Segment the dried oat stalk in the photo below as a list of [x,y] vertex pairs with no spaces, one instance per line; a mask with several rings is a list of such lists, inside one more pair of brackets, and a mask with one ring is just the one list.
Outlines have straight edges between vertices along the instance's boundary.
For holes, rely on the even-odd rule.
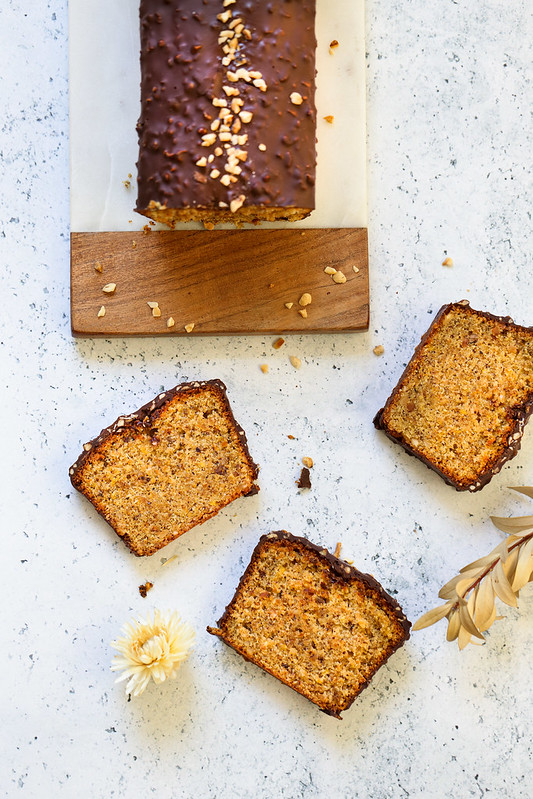
[[[431,625],[444,618],[448,619],[447,641],[458,640],[459,649],[463,648],[474,639],[484,640],[484,632],[498,619],[503,617],[497,615],[496,598],[510,606],[516,607],[520,589],[533,580],[533,515],[519,517],[490,517],[496,527],[507,534],[507,538],[485,556],[463,567],[458,575],[441,588],[438,596],[446,602],[431,610],[418,619],[412,629],[418,630]],[[533,499],[533,487],[512,487],[516,491]]]

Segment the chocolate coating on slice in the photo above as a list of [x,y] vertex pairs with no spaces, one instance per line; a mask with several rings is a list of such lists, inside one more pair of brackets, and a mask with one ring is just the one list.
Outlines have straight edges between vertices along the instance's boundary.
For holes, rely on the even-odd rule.
[[[221,0],[141,0],[141,115],[138,123],[139,145],[137,211],[151,216],[151,209],[175,209],[179,212],[202,209],[228,216],[232,202],[254,207],[314,209],[316,109],[314,103],[315,81],[315,0],[240,0],[225,8]],[[212,102],[225,99],[231,114],[229,141],[220,140],[220,130],[211,131],[218,121],[221,107]],[[219,42],[222,32],[232,30],[239,38],[232,62],[223,65],[225,41]],[[246,152],[234,173],[226,171],[228,146]],[[237,133],[232,129],[239,115],[230,108],[234,96],[243,101],[241,108],[245,113]],[[227,75],[241,70],[262,76],[254,86],[254,78],[230,80]],[[237,178],[227,186],[219,178],[230,175]],[[294,92],[302,98],[302,103],[294,103]],[[239,94],[227,96],[224,86]],[[196,163],[213,155],[205,166]],[[216,142],[202,145],[211,140],[213,132]]]

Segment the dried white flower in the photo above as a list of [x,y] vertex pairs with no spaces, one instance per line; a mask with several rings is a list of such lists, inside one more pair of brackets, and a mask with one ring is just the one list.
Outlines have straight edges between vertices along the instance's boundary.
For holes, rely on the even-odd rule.
[[143,693],[151,679],[156,683],[161,683],[168,679],[175,678],[180,664],[187,658],[194,643],[195,633],[192,627],[186,622],[182,620],[176,611],[162,612],[156,609],[152,619],[148,613],[145,620],[139,619],[126,623],[121,630],[123,636],[110,643],[121,654],[114,656],[111,667],[112,671],[124,671],[115,682],[120,682],[129,678],[126,687],[126,693],[137,696]]

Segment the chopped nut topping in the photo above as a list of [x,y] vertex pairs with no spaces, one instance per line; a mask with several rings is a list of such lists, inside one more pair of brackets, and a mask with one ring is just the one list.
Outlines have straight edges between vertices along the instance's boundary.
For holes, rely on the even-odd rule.
[[213,145],[216,141],[217,138],[215,133],[210,133],[202,136],[202,144],[201,146],[207,147]]
[[334,116],[332,115],[327,115],[323,117],[324,120],[330,124],[332,124],[334,121]]
[[225,25],[232,16],[232,12],[229,9],[224,12],[220,14],[217,15],[217,19],[223,23]]
[[352,268],[354,272],[355,273],[359,273],[360,269],[356,266],[354,265]]
[[290,356],[289,358],[290,362],[295,369],[300,369],[301,365],[301,361],[298,357],[294,356]]
[[173,317],[172,316],[168,318],[166,324],[167,328],[171,328],[174,327],[175,323],[175,321]]
[[97,261],[94,267],[94,268],[96,272],[101,273],[103,272],[103,267],[101,263]]
[[298,92],[292,92],[290,96],[290,101],[295,105],[301,105],[303,101],[303,99],[302,95]]
[[147,304],[149,308],[153,310],[155,308],[159,307],[158,304],[158,302],[152,301],[148,301]]
[[377,356],[379,356],[383,354],[385,350],[384,349],[383,345],[378,345],[373,348],[373,353]]
[[324,272],[329,275],[333,275],[338,271],[334,268],[329,266],[324,269]]
[[97,317],[100,318],[104,317],[106,313],[106,309],[105,306],[101,306],[97,314]]
[[258,145],[258,149],[263,152],[267,150],[267,148],[265,144],[261,143]]
[[220,178],[220,182],[227,187],[231,184],[231,178],[229,174],[225,174]]
[[215,168],[210,173],[210,178],[215,179],[219,177],[221,173],[220,172],[219,170]]
[[221,147],[217,147],[214,151],[215,156],[219,157],[223,155],[223,150]]
[[227,107],[227,100],[224,98],[213,98],[212,103],[213,106],[218,107],[220,108]]
[[204,155],[204,157],[200,158],[196,163],[196,166],[201,167],[205,167],[207,164],[207,160]]
[[161,316],[161,311],[159,307],[156,307],[152,308],[152,316],[156,318],[162,317]]
[[267,88],[267,84],[265,82],[262,78],[258,79],[253,80],[253,85],[260,89],[261,91],[266,92]]
[[303,465],[308,468],[312,468],[314,464],[312,458],[308,457],[303,457],[302,460]]
[[343,272],[339,270],[335,272],[332,276],[333,281],[336,283],[340,284],[345,283],[347,279]]
[[312,298],[311,294],[306,292],[307,293],[302,294],[302,295],[299,300],[299,305],[303,307],[307,306],[307,305],[311,304],[312,300]]
[[239,95],[239,91],[236,87],[232,87],[224,85],[222,88],[225,93],[228,97],[231,96],[237,96]]
[[105,285],[104,285],[102,289],[103,292],[107,294],[112,294],[115,292],[116,288],[116,283],[109,283]]
[[193,330],[195,326],[195,323],[189,323],[184,326],[184,328],[187,333],[191,333]]
[[307,313],[307,309],[303,308],[302,310],[301,308],[298,312],[303,318],[307,318],[308,314]]
[[287,302],[286,304],[285,302],[285,307],[290,310],[293,307],[294,303],[292,302]]
[[239,114],[240,119],[242,123],[246,124],[250,123],[253,117],[253,113],[249,111],[243,110],[241,110]]
[[442,263],[443,267],[444,266],[450,267],[453,266],[453,259],[450,257],[446,257]]
[[245,199],[245,195],[241,195],[236,199],[232,200],[230,203],[230,209],[231,213],[235,213],[244,203]]
[[285,340],[281,337],[280,337],[275,340],[273,344],[273,348],[277,350],[281,348],[285,342]]
[[268,368],[269,370],[268,364],[261,364],[260,367],[261,371],[265,374],[268,373]]

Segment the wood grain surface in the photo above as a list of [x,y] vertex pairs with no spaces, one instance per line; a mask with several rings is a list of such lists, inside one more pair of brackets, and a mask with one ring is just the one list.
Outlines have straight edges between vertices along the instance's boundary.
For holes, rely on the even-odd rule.
[[[369,308],[367,230],[363,228],[319,229],[193,230],[168,231],[71,233],[71,321],[73,334],[79,336],[204,335],[357,331],[368,328]],[[340,271],[346,276],[346,283],[337,283],[324,270],[327,266]],[[313,301],[306,307],[307,317],[301,315],[299,301],[303,293],[309,293]],[[162,316],[155,318],[147,302],[157,302]],[[113,294],[106,294],[102,288],[111,283],[117,284]],[[171,328],[166,325],[171,316],[175,323]],[[194,328],[189,334],[184,327],[192,324]],[[97,316],[103,305],[106,315]]]

